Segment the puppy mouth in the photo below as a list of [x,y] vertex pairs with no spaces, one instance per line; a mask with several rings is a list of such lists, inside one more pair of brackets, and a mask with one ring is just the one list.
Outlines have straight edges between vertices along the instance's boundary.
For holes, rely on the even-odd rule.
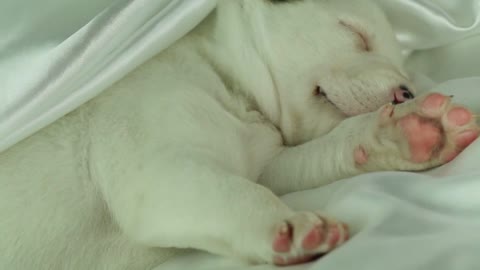
[[320,86],[317,85],[315,89],[315,95],[327,101],[327,103],[328,103],[335,107],[336,109],[340,110],[336,104],[329,99],[327,94],[324,89]]

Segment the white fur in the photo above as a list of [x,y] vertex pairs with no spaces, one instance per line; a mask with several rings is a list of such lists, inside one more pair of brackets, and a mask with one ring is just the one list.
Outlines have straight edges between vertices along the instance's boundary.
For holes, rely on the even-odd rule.
[[[388,24],[379,10],[368,1],[337,0],[333,1],[307,0],[276,4],[258,0],[221,0],[215,12],[193,31],[169,49],[150,60],[92,101],[0,155],[0,269],[50,270],[119,269],[151,269],[175,252],[157,247],[197,248],[220,254],[262,262],[271,262],[272,227],[294,214],[276,195],[318,186],[361,172],[353,160],[353,151],[372,117],[368,114],[344,120],[347,116],[374,111],[391,100],[391,90],[401,84],[409,84],[402,69],[401,57]],[[373,50],[369,52],[360,51],[358,35],[341,25],[342,20],[368,34]],[[336,107],[321,97],[313,95],[316,85],[321,85]]]

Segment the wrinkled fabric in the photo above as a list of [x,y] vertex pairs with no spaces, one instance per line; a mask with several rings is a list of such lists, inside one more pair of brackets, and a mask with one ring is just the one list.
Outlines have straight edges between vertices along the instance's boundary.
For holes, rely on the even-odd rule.
[[384,9],[397,34],[398,39],[406,49],[413,50],[423,50],[451,44],[466,38],[480,33],[479,21],[480,1],[476,0],[417,0],[413,1],[401,0],[374,0]]
[[480,40],[480,0],[376,0],[385,11],[394,28],[398,38],[407,56],[407,67],[411,73],[425,75],[437,84],[448,80],[469,77],[480,76],[480,69],[478,65],[480,58],[479,48]]
[[[82,1],[70,0],[26,1],[5,0],[0,2],[0,116],[0,150],[5,149],[85,102],[147,59],[165,48],[191,29],[214,8],[215,0],[108,0]],[[315,209],[322,208],[350,224],[354,233],[353,238],[344,246],[314,263],[285,269],[320,270],[384,270],[467,270],[480,269],[480,261],[477,254],[480,249],[480,171],[479,166],[480,142],[476,142],[454,161],[442,167],[423,173],[389,172],[372,173],[340,181],[325,187],[287,195],[282,199],[296,209]],[[465,104],[480,113],[480,69],[479,0],[376,0],[387,13],[407,58],[407,67],[424,90],[436,90],[455,95],[455,101]],[[157,269],[177,270],[192,269],[202,270],[275,269],[268,265],[249,267],[245,264],[198,252],[171,259]]]
[[98,94],[140,64],[170,45],[197,25],[215,6],[217,0],[119,0],[77,1],[73,0],[25,1],[8,0],[0,2],[0,83],[0,151],[10,146],[64,115]]

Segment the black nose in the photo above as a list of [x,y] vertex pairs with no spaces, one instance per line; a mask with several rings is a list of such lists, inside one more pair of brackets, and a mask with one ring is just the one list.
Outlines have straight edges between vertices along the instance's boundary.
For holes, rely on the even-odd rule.
[[414,97],[413,93],[412,93],[408,87],[404,85],[400,85],[399,88],[404,91],[403,92],[402,94],[405,99],[413,99]]

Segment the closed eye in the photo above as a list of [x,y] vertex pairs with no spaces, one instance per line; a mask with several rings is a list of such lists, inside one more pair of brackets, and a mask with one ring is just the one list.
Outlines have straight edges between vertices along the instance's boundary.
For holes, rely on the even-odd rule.
[[346,22],[341,20],[340,22],[339,20],[340,25],[341,25],[346,28],[351,32],[358,36],[359,40],[360,41],[359,46],[362,51],[370,52],[372,51],[372,47],[370,43],[370,39],[369,38],[365,32],[360,30],[352,25]]

